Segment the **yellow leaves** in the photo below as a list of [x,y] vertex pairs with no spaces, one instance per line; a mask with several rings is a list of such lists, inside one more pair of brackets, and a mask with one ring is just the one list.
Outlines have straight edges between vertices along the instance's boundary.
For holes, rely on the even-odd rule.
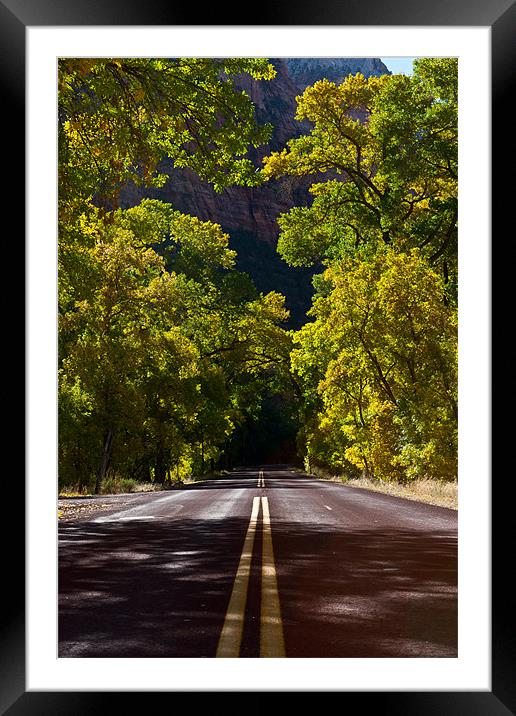
[[289,316],[289,312],[285,305],[285,297],[277,292],[273,291],[266,294],[261,300],[262,304],[271,318],[276,322],[282,322],[287,320]]
[[[453,412],[456,383],[456,311],[443,303],[443,281],[417,250],[401,253],[388,247],[374,253],[343,258],[329,267],[324,273],[325,293],[318,298],[312,311],[316,321],[303,327],[294,338],[295,349],[292,353],[292,371],[307,382],[307,394],[313,397],[315,389],[318,400],[317,427],[313,435],[332,450],[332,460],[344,460],[380,479],[397,480],[427,471],[435,476],[454,473],[456,436],[456,417]],[[437,444],[441,445],[440,453],[434,449]]]
[[379,76],[374,76],[370,77],[367,81],[369,90],[373,96],[380,94],[386,87],[388,87],[391,81],[391,76],[387,75],[383,75]]
[[[298,119],[309,119],[315,125],[309,134],[289,142],[288,147],[264,160],[263,175],[267,178],[283,176],[314,176],[318,184],[312,191],[315,197],[309,208],[294,209],[278,218],[281,230],[278,245],[281,256],[292,265],[309,265],[316,260],[330,259],[343,252],[350,252],[360,244],[376,245],[385,242],[404,252],[412,246],[425,246],[427,257],[442,257],[440,263],[446,262],[446,272],[453,286],[456,279],[456,240],[453,227],[454,205],[457,196],[456,163],[456,116],[452,108],[442,103],[429,107],[426,92],[418,79],[399,75],[366,78],[358,74],[348,77],[339,85],[323,80],[306,89],[298,101]],[[449,81],[448,74],[436,77],[440,85]],[[335,177],[343,189],[335,189]],[[330,172],[331,179],[323,182]]]
[[[328,182],[317,176],[310,207],[297,207],[279,218],[281,232],[278,243],[280,254],[292,265],[308,265],[321,257],[328,268],[314,284],[318,293],[308,316],[315,319],[293,336],[292,369],[305,390],[307,409],[312,417],[304,427],[308,453],[334,464],[350,463],[379,478],[388,480],[420,474],[453,475],[456,458],[456,310],[445,303],[445,288],[440,266],[431,267],[427,261],[445,255],[447,277],[455,271],[453,237],[456,219],[456,115],[450,101],[431,104],[417,77],[387,76],[367,79],[356,74],[340,84],[318,81],[298,98],[297,118],[313,122],[311,133],[289,142],[288,147],[264,160],[264,176],[297,176],[332,171]],[[443,66],[435,84],[449,84]]]
[[287,172],[289,167],[289,154],[286,148],[278,152],[274,152],[270,155],[263,158],[264,169],[262,170],[265,177],[270,178],[275,176],[279,176]]
[[[339,86],[327,80],[322,80],[307,88],[298,101],[296,118],[300,120],[308,120],[316,124],[311,134],[289,141],[288,147],[265,158],[263,173],[266,178],[287,174],[304,175],[338,168],[341,172],[345,166],[356,170],[359,147],[364,151],[371,144],[365,127],[352,110],[363,110],[375,90],[370,88],[367,80],[361,74],[348,78]],[[371,156],[369,161],[374,162],[375,157]]]
[[[67,309],[61,334],[66,356],[62,363],[65,374],[72,379],[79,377],[93,397],[92,415],[81,418],[92,432],[96,430],[95,418],[109,395],[109,414],[123,430],[130,420],[130,433],[139,436],[145,431],[155,429],[164,423],[175,451],[179,440],[192,441],[190,432],[202,429],[206,456],[230,435],[239,416],[236,407],[254,401],[261,381],[270,381],[271,371],[288,360],[290,337],[277,325],[288,317],[283,296],[274,292],[257,298],[245,283],[228,281],[228,274],[217,269],[233,264],[235,253],[228,248],[229,238],[218,225],[180,214],[168,206],[149,200],[129,210],[100,215],[96,211],[81,216],[74,230],[91,239],[88,248],[82,242],[78,247],[88,258],[97,278],[88,288],[88,300],[76,300],[73,306],[74,289],[80,295],[81,286],[67,287]],[[176,266],[175,272],[166,267],[162,256],[149,246],[156,238],[172,246],[170,261]],[[66,247],[70,254],[73,250],[73,244]]]
[[314,85],[307,87],[302,95],[297,98],[297,104],[296,119],[301,120],[307,119],[313,122],[317,122],[325,108],[338,105],[338,93],[337,86],[332,82],[324,79],[314,83]]
[[341,105],[348,109],[362,109],[369,106],[373,95],[374,82],[367,80],[360,72],[355,75],[348,76],[339,87],[339,98]]
[[202,221],[196,217],[175,212],[170,223],[171,235],[179,244],[196,251],[206,264],[212,263],[229,269],[234,266],[237,253],[229,248],[229,235],[223,232],[220,225],[207,221]]
[[343,119],[350,110],[367,110],[371,109],[373,99],[382,89],[388,81],[388,76],[366,78],[360,73],[346,77],[342,83],[338,85],[325,79],[321,80],[306,88],[303,94],[298,99],[296,115],[297,120],[308,120],[318,124],[327,124],[329,120]]
[[349,461],[353,465],[361,469],[364,469],[365,465],[363,453],[362,449],[358,445],[353,445],[345,449],[344,454],[345,459]]
[[99,60],[96,58],[68,58],[59,60],[59,76],[67,76],[65,75],[75,74],[82,78],[86,77],[98,64]]
[[[178,166],[188,166],[203,178],[220,187],[236,182],[252,186],[262,179],[251,163],[242,158],[250,146],[257,146],[265,141],[267,132],[254,121],[252,101],[233,92],[232,81],[221,81],[221,70],[226,64],[221,60],[186,58],[182,60],[141,58],[60,60],[58,74],[59,90],[60,202],[91,196],[101,191],[103,200],[109,202],[116,198],[119,187],[129,180],[154,186],[164,177],[154,177],[159,160],[167,156]],[[231,75],[246,71],[258,77],[272,77],[275,71],[266,60],[234,58],[227,61]],[[191,142],[187,151],[184,142]]]

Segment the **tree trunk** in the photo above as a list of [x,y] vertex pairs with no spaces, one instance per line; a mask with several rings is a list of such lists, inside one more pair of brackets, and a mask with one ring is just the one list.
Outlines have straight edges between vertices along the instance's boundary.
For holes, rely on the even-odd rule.
[[155,481],[163,485],[165,484],[166,476],[166,471],[164,459],[164,450],[162,442],[160,440],[157,447],[155,467]]
[[107,431],[104,437],[104,443],[101,461],[96,475],[95,494],[99,495],[103,479],[108,469],[112,450],[113,431],[110,427]]
[[363,455],[362,454],[362,458],[364,462],[363,477],[370,479],[374,479],[374,473],[373,469],[369,465],[367,458]]

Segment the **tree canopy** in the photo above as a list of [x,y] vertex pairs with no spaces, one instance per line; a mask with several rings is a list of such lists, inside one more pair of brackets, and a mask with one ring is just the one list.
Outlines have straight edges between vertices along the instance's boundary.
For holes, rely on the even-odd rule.
[[301,445],[309,461],[351,472],[356,469],[373,478],[404,480],[422,476],[454,480],[457,467],[457,172],[457,60],[453,59],[416,59],[413,76],[397,75],[365,78],[359,73],[338,84],[321,79],[298,97],[297,119],[312,122],[310,133],[289,141],[287,147],[264,158],[264,175],[271,178],[285,175],[313,177],[311,205],[295,207],[278,218],[281,231],[277,250],[293,267],[323,263],[323,273],[314,278],[316,292],[309,322],[294,337],[292,368],[303,388]]
[[59,197],[62,210],[96,197],[98,202],[112,209],[122,184],[130,180],[150,186],[160,186],[167,177],[159,170],[159,162],[166,157],[171,159],[176,167],[189,167],[218,190],[234,183],[253,185],[261,180],[259,173],[246,155],[249,148],[263,144],[270,135],[271,127],[257,125],[254,116],[254,106],[248,96],[234,86],[234,77],[246,72],[256,79],[271,79],[276,72],[267,60],[230,58],[222,59],[183,58],[171,59],[131,58],[72,58],[60,60],[58,76],[59,90],[58,112],[59,124]]
[[245,155],[249,148],[263,143],[271,128],[257,125],[249,96],[234,87],[233,78],[244,71],[256,78],[271,78],[275,72],[266,60],[238,59],[74,59],[59,61],[59,334],[60,484],[76,483],[99,492],[108,473],[154,479],[158,483],[196,471],[202,472],[207,461],[218,458],[235,427],[260,401],[261,389],[288,365],[290,338],[281,327],[288,315],[281,294],[258,295],[248,277],[234,270],[235,254],[220,226],[176,211],[170,205],[147,199],[130,209],[118,209],[119,189],[129,180],[155,186],[164,180],[158,165],[165,156],[178,167],[190,167],[218,189],[231,184],[256,184],[264,179]]
[[[258,80],[272,79],[274,70],[267,60],[238,58],[85,58],[59,60],[59,233],[58,270],[59,348],[59,482],[99,492],[111,475],[163,483],[204,471],[264,416],[284,413],[281,429],[286,437],[299,422],[298,447],[307,462],[379,479],[404,481],[423,476],[452,481],[457,469],[457,64],[455,59],[418,59],[412,76],[348,77],[339,85],[322,79],[298,96],[297,119],[311,123],[311,130],[265,158],[263,168],[256,167],[247,153],[267,141],[272,127],[258,125],[250,97],[234,83],[243,72]],[[145,199],[131,208],[120,208],[120,190],[129,182],[155,188],[165,182],[164,159],[179,168],[189,168],[219,191],[233,185],[254,186],[280,176],[309,177],[311,201],[279,216],[278,252],[290,266],[317,266],[314,301],[306,324],[298,331],[284,330],[288,312],[280,292],[259,293],[247,275],[235,270],[235,254],[221,225],[184,214],[159,200]]]
[[397,75],[365,78],[360,74],[348,77],[339,85],[322,80],[307,88],[298,101],[296,118],[310,121],[314,126],[309,134],[290,141],[285,149],[274,153],[265,159],[264,175],[268,177],[287,175],[315,177],[311,190],[313,201],[310,207],[297,207],[280,218],[281,231],[278,248],[285,260],[295,266],[306,265],[344,253],[352,254],[361,245],[389,244],[400,252],[418,246],[431,264],[440,268],[452,294],[456,289],[457,253],[457,62],[453,59],[421,59],[414,62],[414,76]]

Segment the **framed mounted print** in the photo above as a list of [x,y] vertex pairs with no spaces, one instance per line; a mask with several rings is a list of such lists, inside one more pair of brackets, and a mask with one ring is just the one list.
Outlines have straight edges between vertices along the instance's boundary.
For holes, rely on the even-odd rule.
[[[497,147],[510,70],[514,8],[508,3],[479,8],[410,5],[353,7],[263,8],[259,23],[224,22],[190,24],[190,13],[153,5],[140,8],[111,2],[100,10],[74,2],[64,8],[3,1],[2,14],[7,135],[26,149],[27,317],[27,462],[25,530],[9,526],[13,562],[2,654],[3,713],[85,713],[117,709],[126,699],[166,698],[170,692],[336,692],[392,713],[508,714],[515,711],[511,641],[503,627],[511,614],[501,569],[492,570],[491,558],[509,545],[506,521],[491,529],[492,500],[490,426],[491,130]],[[24,90],[26,95],[26,137],[22,135]]]

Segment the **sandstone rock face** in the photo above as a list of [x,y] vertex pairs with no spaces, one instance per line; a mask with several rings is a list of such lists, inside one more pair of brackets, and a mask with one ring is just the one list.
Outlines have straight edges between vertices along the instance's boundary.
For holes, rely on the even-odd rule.
[[289,58],[285,60],[290,77],[301,91],[318,80],[324,78],[339,84],[348,74],[355,74],[359,72],[366,77],[390,74],[383,62],[376,58]]
[[[295,301],[300,305],[291,306],[295,315],[301,317],[309,304],[311,292],[310,272],[297,272],[289,267],[277,256],[273,258],[279,230],[276,217],[296,205],[307,205],[310,201],[308,187],[313,182],[308,178],[285,178],[267,183],[259,187],[231,187],[217,194],[209,184],[200,180],[192,171],[175,169],[170,161],[161,166],[170,178],[161,189],[145,189],[128,186],[121,192],[121,207],[126,208],[139,203],[144,196],[159,199],[182,211],[219,224],[232,238],[232,246],[238,251],[240,244],[239,237],[245,236],[245,245],[265,243],[263,260],[270,263],[270,276],[264,284],[262,266],[259,271],[253,270],[253,264],[244,256],[239,256],[238,266],[254,277],[258,290],[269,290],[273,288],[288,295],[284,285],[289,286],[295,273],[296,281],[307,284],[296,293]],[[237,79],[238,86],[246,91],[256,107],[256,117],[259,123],[272,123],[274,130],[268,145],[249,154],[258,167],[262,158],[271,152],[283,148],[288,140],[309,131],[310,123],[295,120],[296,98],[308,85],[324,77],[339,83],[349,74],[360,72],[366,76],[385,74],[390,72],[378,58],[280,58],[271,60],[276,69],[276,77],[270,81],[255,81],[246,74]]]
[[178,170],[165,163],[161,166],[171,178],[163,188],[148,190],[133,186],[123,189],[121,203],[123,208],[136,205],[145,195],[166,202],[185,213],[194,215],[203,220],[209,220],[221,225],[226,232],[243,231],[254,234],[267,243],[275,246],[279,230],[276,220],[279,214],[288,211],[293,205],[305,203],[309,200],[307,188],[311,183],[307,180],[286,178],[269,182],[265,185],[258,187],[230,187],[219,193],[214,192],[210,184],[202,181],[191,170]]

